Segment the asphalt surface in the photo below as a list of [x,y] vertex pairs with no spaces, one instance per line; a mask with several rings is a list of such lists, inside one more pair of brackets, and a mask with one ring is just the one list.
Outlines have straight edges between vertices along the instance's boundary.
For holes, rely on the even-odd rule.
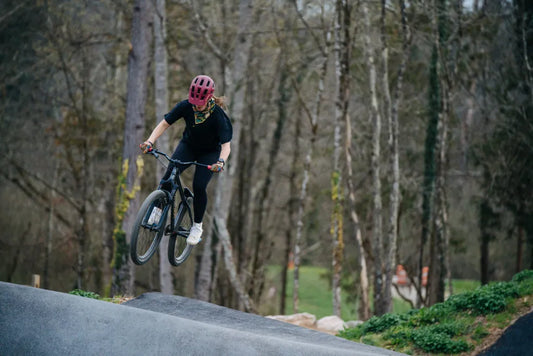
[[533,355],[533,313],[530,313],[520,318],[508,328],[498,340],[498,341],[485,351],[479,354],[481,356],[522,356]]
[[0,282],[0,355],[289,355],[293,356],[348,355],[374,356],[379,355],[403,355],[391,351],[349,341],[344,339],[274,320],[187,298],[153,293],[145,294],[122,305],[56,292]]

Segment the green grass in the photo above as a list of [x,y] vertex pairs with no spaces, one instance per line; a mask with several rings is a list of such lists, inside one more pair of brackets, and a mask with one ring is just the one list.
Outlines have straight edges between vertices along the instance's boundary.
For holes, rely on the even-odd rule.
[[[333,307],[331,286],[327,276],[327,268],[308,266],[302,266],[300,269],[299,312],[306,312],[314,315],[319,319],[323,317],[333,315]],[[278,288],[275,298],[264,303],[268,303],[261,311],[262,314],[278,314],[280,276],[281,270],[281,266],[268,266],[267,271],[266,291],[272,286]],[[352,302],[347,292],[341,291],[341,318],[346,321],[358,319],[357,312],[357,302]],[[285,314],[293,314],[293,269],[288,272],[286,307]],[[393,299],[393,310],[396,312],[405,312],[411,309],[410,305],[406,302],[400,299]]]
[[[314,315],[319,319],[333,314],[331,286],[330,288],[326,275],[327,270],[323,268],[307,266],[302,266],[300,269],[299,281],[300,279],[299,298],[299,312],[306,312]],[[271,300],[267,310],[263,311],[263,314],[278,314],[279,296],[279,291],[281,266],[269,266],[267,269],[267,286],[276,286],[277,290],[276,297]],[[286,305],[286,310],[285,314],[293,314],[293,271],[291,270],[288,274]],[[342,313],[343,320],[351,320],[356,319],[356,313],[355,306],[343,306]],[[347,297],[346,293],[342,293],[341,298],[345,301]]]
[[474,290],[480,286],[480,282],[479,281],[469,280],[453,280],[452,282],[453,290],[453,294],[459,294]]

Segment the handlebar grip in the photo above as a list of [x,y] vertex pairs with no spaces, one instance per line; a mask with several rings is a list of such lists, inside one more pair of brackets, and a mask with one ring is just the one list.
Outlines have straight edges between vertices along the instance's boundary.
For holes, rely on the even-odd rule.
[[153,146],[149,146],[146,150],[147,151],[143,151],[146,149],[143,148],[143,144],[139,144],[139,146],[144,153],[151,153],[153,150],[154,152],[154,150]]
[[211,170],[212,166],[211,165],[207,165],[207,169],[210,170]]

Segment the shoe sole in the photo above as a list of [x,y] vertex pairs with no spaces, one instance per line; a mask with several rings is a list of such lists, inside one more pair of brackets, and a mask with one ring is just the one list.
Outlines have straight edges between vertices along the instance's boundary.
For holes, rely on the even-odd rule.
[[201,238],[199,241],[195,243],[191,243],[188,241],[186,241],[188,245],[194,246],[198,244],[203,240]]

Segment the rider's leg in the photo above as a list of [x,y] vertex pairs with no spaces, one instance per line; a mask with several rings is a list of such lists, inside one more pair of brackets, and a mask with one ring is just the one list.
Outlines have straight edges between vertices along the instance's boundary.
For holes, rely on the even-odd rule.
[[[207,186],[213,175],[213,172],[204,167],[197,166],[195,172],[193,180],[194,206],[194,222],[201,223],[207,206],[208,197],[207,196]],[[220,151],[216,151],[205,153],[197,157],[199,163],[206,164],[211,164],[216,163],[219,157]]]
[[[194,161],[195,157],[194,153],[190,147],[190,146],[185,143],[180,141],[173,154],[171,158],[183,161]],[[169,164],[169,165],[165,173],[160,182],[160,188],[165,190],[170,191],[171,187],[171,182],[165,182],[169,178],[173,168],[173,164]],[[178,168],[181,173],[189,166],[187,165],[179,165]]]
[[[194,209],[194,223],[187,240],[187,243],[194,245],[198,243],[201,239],[201,235],[203,231],[202,226],[202,222],[207,206],[207,186],[212,177],[213,172],[204,167],[197,166],[195,172],[193,181],[194,203],[193,207]],[[198,158],[198,163],[210,164],[215,163],[219,157],[220,151],[215,151],[200,155]]]

